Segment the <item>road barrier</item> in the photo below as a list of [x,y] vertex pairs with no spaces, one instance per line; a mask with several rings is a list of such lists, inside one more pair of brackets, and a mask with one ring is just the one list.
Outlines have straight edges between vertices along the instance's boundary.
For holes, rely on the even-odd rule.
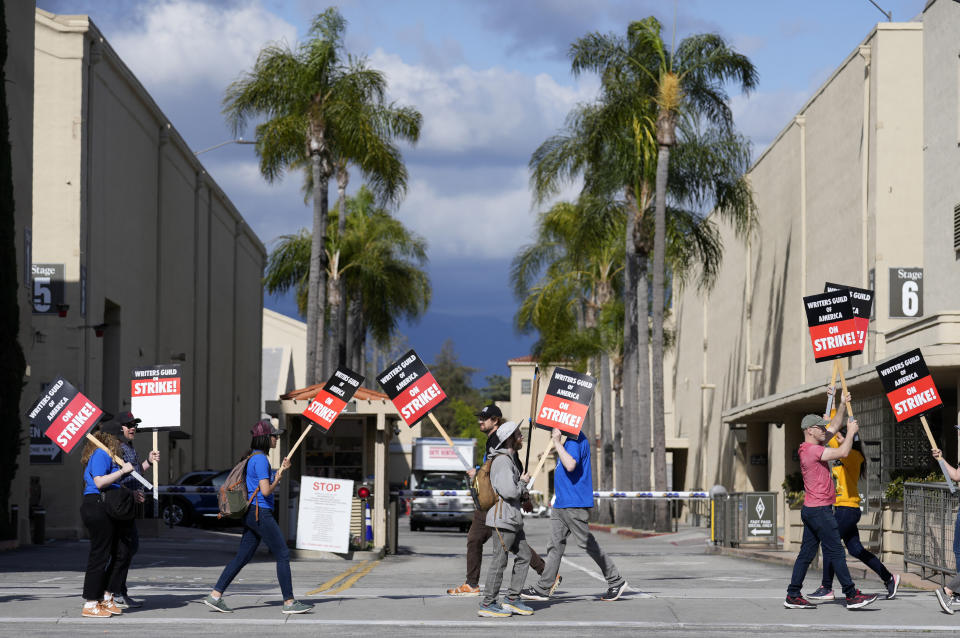
[[777,492],[742,492],[715,496],[711,502],[711,541],[717,544],[735,547],[746,545],[753,546],[759,545],[771,547],[780,546],[777,531]]
[[946,579],[945,575],[957,574],[957,560],[953,551],[955,524],[958,506],[957,497],[951,494],[946,483],[904,483],[903,531],[904,535],[904,563],[919,565],[924,579],[928,570],[939,573],[943,583]]

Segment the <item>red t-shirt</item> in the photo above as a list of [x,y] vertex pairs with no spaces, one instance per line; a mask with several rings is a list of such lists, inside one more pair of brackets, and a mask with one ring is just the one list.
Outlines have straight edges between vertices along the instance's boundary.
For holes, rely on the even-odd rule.
[[835,505],[836,492],[829,463],[821,460],[825,447],[821,445],[804,442],[799,445],[799,455],[805,492],[804,506],[815,507]]

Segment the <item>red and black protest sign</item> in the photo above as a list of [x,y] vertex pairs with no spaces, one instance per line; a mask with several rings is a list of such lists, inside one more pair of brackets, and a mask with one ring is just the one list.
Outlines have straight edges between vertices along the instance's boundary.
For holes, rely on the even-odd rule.
[[44,431],[45,435],[65,452],[69,453],[91,428],[96,424],[103,414],[102,410],[62,377],[58,377],[34,404],[29,413],[29,419],[33,425]]
[[403,420],[411,427],[421,420],[435,407],[447,397],[418,355],[412,349],[377,376],[377,380],[392,401]]
[[131,372],[131,411],[135,417],[140,419],[139,430],[155,430],[179,428],[181,423],[181,368],[179,364],[158,364],[150,367],[134,368]]
[[869,326],[875,291],[826,282],[824,292],[833,292],[845,290],[849,292],[849,297],[854,316],[854,323],[857,335],[860,351],[862,351]]
[[574,438],[578,436],[583,424],[596,387],[597,379],[592,376],[557,367],[553,372],[535,422],[538,427],[545,429],[555,428]]
[[365,377],[341,366],[334,373],[302,414],[320,426],[324,431],[328,431],[363,382]]
[[858,339],[852,304],[850,300],[850,293],[846,289],[803,297],[815,360],[819,362],[840,358],[861,352],[863,341]]
[[943,404],[919,348],[877,365],[876,369],[879,375],[888,399],[898,422],[922,415]]

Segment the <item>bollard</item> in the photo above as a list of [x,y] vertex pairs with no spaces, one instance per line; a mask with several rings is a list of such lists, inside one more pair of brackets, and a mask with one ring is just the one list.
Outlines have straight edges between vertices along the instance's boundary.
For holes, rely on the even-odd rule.
[[10,526],[13,532],[12,539],[14,540],[18,540],[19,530],[19,506],[16,504],[12,504],[10,508]]
[[31,539],[33,544],[41,545],[45,543],[45,518],[46,512],[45,508],[39,507],[31,507],[29,517],[31,525]]

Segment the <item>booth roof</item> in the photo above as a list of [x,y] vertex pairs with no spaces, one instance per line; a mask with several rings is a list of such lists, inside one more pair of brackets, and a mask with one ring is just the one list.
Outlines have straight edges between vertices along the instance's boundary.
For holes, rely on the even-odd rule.
[[[305,388],[295,390],[280,396],[280,400],[312,400],[323,387],[324,384],[316,384]],[[360,387],[356,391],[352,398],[360,400],[388,400],[388,395],[368,388]]]

